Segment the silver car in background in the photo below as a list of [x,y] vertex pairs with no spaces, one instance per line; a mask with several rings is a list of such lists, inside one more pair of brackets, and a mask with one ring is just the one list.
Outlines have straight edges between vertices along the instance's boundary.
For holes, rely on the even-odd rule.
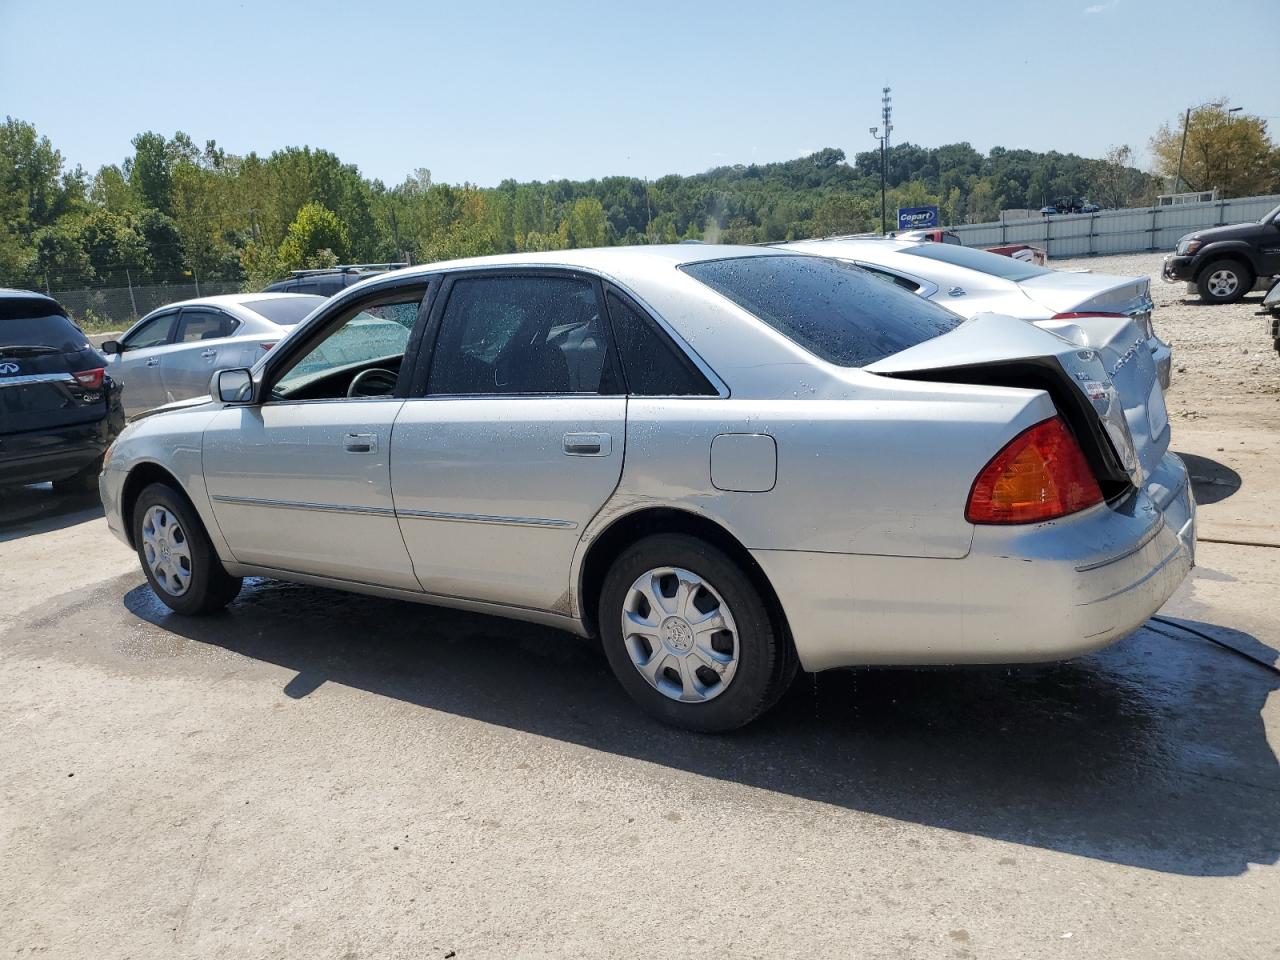
[[108,356],[108,375],[122,386],[126,415],[131,417],[167,403],[206,394],[214,370],[252,365],[293,327],[326,300],[322,296],[294,294],[256,293],[205,297],[169,304],[144,316],[117,341],[106,341],[101,348]]
[[114,444],[99,482],[109,529],[135,549],[154,593],[177,613],[198,614],[230,604],[246,576],[269,577],[508,616],[598,637],[618,681],[643,708],[665,722],[705,732],[740,727],[776,702],[797,671],[865,664],[943,664],[1051,660],[1085,653],[1128,635],[1163,604],[1193,565],[1195,508],[1185,467],[1169,450],[1169,423],[1154,403],[1135,416],[1120,395],[1161,396],[1152,355],[1127,344],[1133,325],[1119,317],[1090,349],[1024,321],[986,313],[968,321],[846,262],[768,248],[680,245],[510,255],[434,264],[367,280],[338,294],[250,369],[221,370],[208,396],[134,421]]
[[867,237],[801,241],[776,245],[783,248],[846,260],[882,274],[898,284],[967,318],[983,312],[999,313],[1062,330],[1071,325],[1081,330],[1087,340],[1094,317],[1123,316],[1132,320],[1143,335],[1158,369],[1162,388],[1168,389],[1171,377],[1171,348],[1156,335],[1152,319],[1153,304],[1149,278],[1055,270],[1019,259],[962,246],[913,239]]

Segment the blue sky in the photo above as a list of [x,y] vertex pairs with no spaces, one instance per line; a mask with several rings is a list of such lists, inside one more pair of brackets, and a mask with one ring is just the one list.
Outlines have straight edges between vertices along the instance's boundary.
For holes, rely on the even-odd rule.
[[1221,96],[1280,127],[1280,0],[888,0],[884,2],[628,2],[416,3],[400,0],[371,3],[102,0],[0,0],[0,111],[32,122],[74,162],[91,169],[124,158],[138,130],[186,131],[200,144],[211,137],[236,154],[302,144],[325,147],[389,184],[424,166],[439,181],[493,184],[504,178],[540,179],[698,172],[719,164],[787,159],[827,145],[853,152],[875,146],[867,128],[879,122],[880,87],[893,86],[896,140],[932,145],[967,140],[983,151],[994,145],[1101,155],[1111,144],[1130,143],[1145,159],[1148,136],[1188,105]]

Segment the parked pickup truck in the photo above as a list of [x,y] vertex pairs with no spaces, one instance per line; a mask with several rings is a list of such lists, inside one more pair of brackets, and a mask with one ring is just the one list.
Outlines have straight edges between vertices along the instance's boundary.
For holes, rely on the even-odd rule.
[[1183,281],[1195,285],[1203,302],[1217,304],[1237,302],[1261,281],[1280,275],[1280,205],[1258,221],[1224,226],[1189,233],[1180,239],[1173,254],[1165,258],[1162,274],[1167,282]]

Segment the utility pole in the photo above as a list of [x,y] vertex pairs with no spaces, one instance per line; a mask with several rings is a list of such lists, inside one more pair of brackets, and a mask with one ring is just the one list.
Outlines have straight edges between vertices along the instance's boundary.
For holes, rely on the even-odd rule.
[[1180,188],[1182,181],[1182,172],[1190,118],[1191,108],[1187,108],[1184,119],[1184,130],[1181,145],[1177,173],[1175,180],[1174,193],[1180,192]]
[[870,130],[871,135],[879,141],[881,160],[880,168],[881,178],[881,235],[887,235],[886,187],[886,142],[888,138],[887,132],[882,136],[878,135],[878,127],[872,126]]

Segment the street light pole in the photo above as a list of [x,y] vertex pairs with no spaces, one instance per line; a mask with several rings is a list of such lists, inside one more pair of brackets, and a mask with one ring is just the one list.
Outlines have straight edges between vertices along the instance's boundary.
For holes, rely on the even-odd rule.
[[888,131],[882,136],[878,134],[879,127],[870,127],[870,134],[879,141],[880,154],[881,204],[881,230],[882,236],[887,234],[886,191],[886,141],[888,137]]

